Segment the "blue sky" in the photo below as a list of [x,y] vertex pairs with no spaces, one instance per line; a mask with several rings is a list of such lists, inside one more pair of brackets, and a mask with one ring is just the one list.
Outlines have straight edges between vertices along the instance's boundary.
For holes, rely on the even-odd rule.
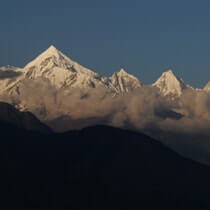
[[171,68],[174,70],[175,74],[181,77],[188,83],[197,87],[202,87],[210,78],[210,2],[201,0],[176,1],[164,0],[108,0],[104,1],[100,0],[38,0],[34,1],[26,0],[1,0],[0,9],[0,65],[8,65],[23,66],[52,44],[76,61],[98,72],[102,75],[109,75],[114,71],[124,68],[129,72],[137,76],[145,83],[151,83],[164,71]]

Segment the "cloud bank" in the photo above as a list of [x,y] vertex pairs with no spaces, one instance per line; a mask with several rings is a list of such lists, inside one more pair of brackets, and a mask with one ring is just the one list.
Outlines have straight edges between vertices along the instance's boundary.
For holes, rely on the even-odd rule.
[[47,79],[39,78],[40,79],[33,80],[25,79],[19,88],[19,95],[7,96],[1,96],[1,100],[7,101],[10,103],[17,104],[21,103],[22,106],[27,108],[27,110],[32,112],[40,118],[41,120],[48,121],[55,119],[61,116],[68,116],[73,119],[81,119],[94,117],[103,118],[107,118],[109,124],[122,127],[128,124],[137,129],[142,129],[154,126],[168,131],[173,130],[184,132],[207,132],[210,127],[210,93],[202,91],[197,91],[193,89],[186,89],[178,100],[171,100],[161,96],[155,87],[147,86],[136,89],[135,91],[115,96],[111,94],[105,89],[92,89],[87,91],[78,89],[64,89],[56,90]]
[[[145,86],[129,93],[125,93],[121,95],[114,96],[105,89],[94,89],[88,90],[70,89],[64,89],[56,90],[47,79],[39,78],[41,79],[33,80],[26,79],[19,88],[19,95],[13,95],[12,97],[2,96],[0,99],[10,103],[17,104],[21,103],[22,108],[27,107],[27,110],[33,112],[37,117],[51,125],[55,130],[62,131],[73,129],[95,124],[106,124],[124,128],[128,128],[146,133],[160,140],[176,149],[177,151],[201,161],[210,163],[210,94],[206,92],[189,89],[185,90],[179,99],[173,100],[161,96],[155,87]],[[189,143],[191,147],[187,146]]]

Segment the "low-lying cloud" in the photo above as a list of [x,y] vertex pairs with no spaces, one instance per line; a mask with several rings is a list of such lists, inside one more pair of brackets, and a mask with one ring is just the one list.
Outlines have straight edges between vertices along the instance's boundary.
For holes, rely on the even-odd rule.
[[192,132],[207,131],[210,127],[210,95],[208,92],[192,90],[194,89],[185,90],[179,100],[170,100],[161,96],[155,87],[147,86],[139,88],[132,92],[115,96],[107,91],[106,89],[91,89],[87,90],[73,89],[62,89],[58,90],[53,87],[47,79],[39,78],[40,79],[33,80],[25,79],[19,87],[19,94],[7,97],[8,96],[1,96],[1,100],[6,100],[12,103],[16,104],[20,103],[30,111],[37,115],[41,120],[48,121],[55,119],[61,116],[68,116],[72,119],[81,119],[93,117],[105,117],[110,120],[108,123],[118,126],[123,126],[129,123],[131,125],[136,129],[142,129],[152,125],[162,129],[182,131],[185,132]]
[[[77,125],[73,122],[79,121],[78,128],[84,127],[82,122],[86,121],[85,126],[95,124],[106,124],[119,127],[130,128],[135,130],[144,131],[150,135],[160,139],[179,151],[185,151],[188,157],[192,155],[185,144],[191,144],[195,150],[193,158],[210,163],[210,145],[208,139],[210,139],[210,94],[206,92],[189,89],[184,91],[180,99],[174,100],[170,100],[161,96],[155,87],[145,86],[129,93],[115,96],[104,89],[78,90],[80,89],[64,89],[56,90],[47,79],[41,78],[33,81],[26,79],[19,88],[20,94],[12,97],[2,96],[1,99],[17,105],[19,102],[43,121],[50,123],[55,120],[60,120],[56,125],[60,125],[58,131],[72,129],[72,125]],[[206,146],[208,152],[207,156],[201,157],[200,150],[206,150]],[[196,154],[196,144],[199,144],[198,140],[201,136],[199,152]],[[189,138],[195,139],[189,143]],[[68,117],[73,123],[67,120]],[[185,141],[186,136],[190,137]]]
[[0,80],[5,79],[14,78],[19,76],[23,73],[19,72],[18,72],[11,70],[7,70],[3,71],[0,71]]

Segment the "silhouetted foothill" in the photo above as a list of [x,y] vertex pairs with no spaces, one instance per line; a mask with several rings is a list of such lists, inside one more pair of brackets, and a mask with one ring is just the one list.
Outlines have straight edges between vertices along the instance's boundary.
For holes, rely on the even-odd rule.
[[27,130],[35,131],[48,134],[52,132],[50,128],[49,128],[44,124],[39,121],[32,113],[28,112],[21,112],[16,109],[11,105],[7,103],[1,102],[0,103],[0,121],[7,122],[21,128],[23,128]]
[[176,153],[149,137],[143,134],[106,126],[98,126],[86,128],[78,131],[72,131],[61,134],[55,134],[45,135],[38,133],[28,131],[5,123],[0,123],[0,134],[1,138],[0,145],[0,193],[0,205],[6,205],[10,207],[23,207],[27,208],[36,207],[60,208],[60,207],[96,209],[101,208],[109,209],[116,208],[120,209],[122,208],[137,209],[143,207],[151,207],[155,208],[162,207],[167,208],[194,207],[206,207],[210,206],[209,198],[210,188],[210,167],[195,162],[181,157]]

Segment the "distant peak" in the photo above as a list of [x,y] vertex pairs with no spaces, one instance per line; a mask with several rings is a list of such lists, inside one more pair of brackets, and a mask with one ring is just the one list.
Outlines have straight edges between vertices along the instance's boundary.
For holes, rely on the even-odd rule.
[[122,68],[122,69],[119,70],[121,71],[114,72],[112,76],[122,77],[129,76],[133,76],[129,74]]
[[49,48],[55,49],[57,48],[53,45],[50,45]]
[[159,79],[169,80],[173,79],[174,80],[183,80],[181,79],[174,74],[173,70],[170,69],[170,70],[163,72]]
[[39,55],[32,61],[25,66],[25,67],[38,66],[44,61],[49,58],[57,59],[56,63],[57,62],[59,61],[57,60],[62,60],[64,59],[69,62],[69,61],[71,62],[70,58],[69,58],[62,53],[62,52],[58,50],[55,46],[52,45],[49,47]]
[[178,77],[174,74],[172,70],[169,70],[161,74],[161,77],[152,85],[158,87],[163,95],[170,95],[168,94],[179,95],[177,96],[181,95],[183,89],[186,89],[187,87],[182,79]]
[[172,82],[172,80],[175,80],[180,83],[184,83],[182,79],[178,77],[174,74],[173,69],[172,71],[171,69],[167,71],[162,73],[162,74],[158,80],[157,79],[156,83],[159,81],[163,81],[164,80],[165,81]]
[[129,74],[125,71],[126,70],[122,68],[122,70],[121,68],[119,72],[116,73],[119,75],[127,75]]
[[[47,71],[47,75],[50,75],[50,72],[53,72],[53,75],[55,75],[55,72],[59,70],[59,74],[58,78],[55,79],[52,75],[53,79],[54,80],[58,79],[56,80],[62,79],[62,75],[63,73],[63,77],[67,77],[67,69],[72,75],[72,72],[85,73],[86,75],[90,75],[96,77],[98,76],[98,74],[74,61],[70,58],[64,54],[54,46],[52,45],[40,54],[33,60],[27,64],[24,68],[24,69],[28,70],[24,73],[27,74],[27,77],[33,75],[33,77],[38,77],[43,76]],[[33,71],[30,70],[32,69]]]
[[112,76],[112,77],[125,78],[125,77],[138,81],[140,83],[141,83],[138,78],[137,79],[134,75],[127,73],[129,72],[124,71],[126,70],[122,68],[122,69],[119,70],[121,71],[115,72]]
[[51,46],[47,48],[44,52],[45,53],[53,54],[57,54],[59,51],[55,46],[51,45]]
[[174,72],[172,71],[174,70],[169,69],[169,70],[165,72],[164,71],[162,75],[171,75],[175,76]]
[[169,70],[165,72],[169,73],[172,73],[173,75],[173,70],[169,69]]
[[123,68],[122,69],[121,68],[119,72],[122,73],[127,73]]

